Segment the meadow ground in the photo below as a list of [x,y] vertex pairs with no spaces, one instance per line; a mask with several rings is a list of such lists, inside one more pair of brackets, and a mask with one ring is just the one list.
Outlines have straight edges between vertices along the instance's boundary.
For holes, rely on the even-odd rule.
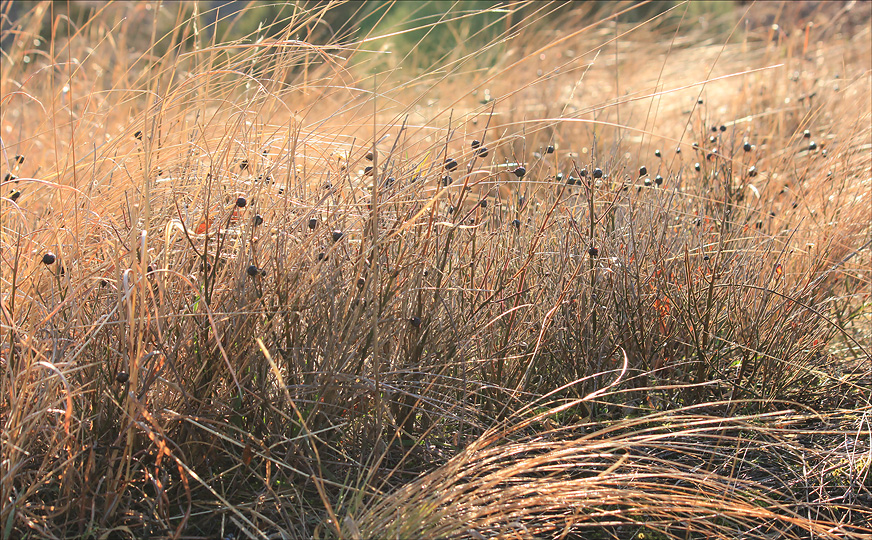
[[29,538],[346,538],[872,538],[872,249],[872,2],[647,3],[448,2],[247,4],[128,2],[13,2],[0,3],[0,196],[0,499],[0,539]]

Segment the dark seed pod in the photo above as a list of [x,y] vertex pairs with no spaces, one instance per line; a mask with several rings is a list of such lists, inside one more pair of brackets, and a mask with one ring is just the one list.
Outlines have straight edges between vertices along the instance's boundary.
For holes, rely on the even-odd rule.
[[728,128],[724,125],[721,125],[719,128],[719,129],[721,132],[725,132],[727,129]]
[[308,227],[310,230],[314,230],[317,226],[318,222],[316,218],[315,217],[311,217],[308,221]]
[[236,201],[235,205],[240,208],[244,208],[247,204],[247,200],[243,197],[239,197]]
[[11,173],[7,173],[4,177],[4,182],[6,182],[13,181],[17,179],[17,176],[16,176]]
[[750,177],[756,177],[757,175],[757,170],[756,166],[751,166],[748,171],[749,178]]
[[487,206],[487,201],[486,199],[482,199],[479,203],[479,206],[482,208],[486,208]]
[[645,166],[641,166],[639,170],[639,176],[641,177],[647,175],[648,172],[646,167]]
[[708,261],[710,260],[710,256],[709,255],[705,255],[703,258],[704,261]]
[[142,137],[143,135],[141,130],[139,130],[134,133],[134,137],[139,140],[142,140]]
[[657,185],[661,185],[662,184],[664,179],[663,178],[660,174],[656,175],[655,180],[654,180]]
[[409,319],[410,324],[414,327],[416,328],[420,327],[421,324],[421,320],[418,316],[414,316]]
[[23,155],[17,155],[14,157],[14,161],[19,164],[23,164],[23,163],[25,159]]
[[365,278],[361,277],[359,279],[358,277],[357,284],[356,282],[357,287],[362,289],[365,285],[366,281]]
[[701,166],[699,162],[698,162],[694,164],[694,168],[696,171],[700,171],[701,170]]
[[591,246],[588,250],[590,257],[594,258],[598,257],[598,248]]
[[710,144],[711,143],[715,143],[717,141],[717,137],[713,135],[709,137]]
[[388,187],[392,186],[395,182],[395,178],[393,177],[388,177],[385,181],[385,185]]
[[704,102],[702,98],[699,98],[697,101],[698,104],[703,104]]
[[368,161],[373,161],[374,157],[373,153],[371,151],[367,153],[365,157]]
[[16,190],[12,191],[9,197],[11,201],[16,202],[21,195],[21,191],[19,190]]
[[148,265],[146,271],[147,274],[150,274],[154,272],[154,269],[152,265]]
[[373,167],[371,166],[366,166],[364,170],[364,175],[367,176],[372,176],[373,174]]
[[520,220],[516,218],[510,223],[517,229],[519,229],[521,224]]
[[48,252],[43,255],[42,260],[43,264],[48,265],[54,264],[56,260],[56,256],[51,252]]
[[750,143],[749,142],[745,142],[743,146],[743,150],[746,152],[750,152],[752,149],[752,147]]
[[332,233],[332,239],[335,243],[341,240],[343,236],[344,235],[342,231],[338,230],[334,230]]
[[513,172],[519,179],[524,177],[526,173],[526,169],[522,166],[518,166]]
[[599,168],[595,168],[593,172],[593,178],[598,179],[602,178],[603,176],[603,171]]
[[447,209],[447,213],[450,215],[454,213],[455,209],[453,206],[449,206]]
[[477,150],[479,156],[483,158],[488,156],[488,151],[487,147],[482,147]]
[[656,149],[654,153],[656,158],[657,156],[659,159],[662,155],[660,150],[658,149]]
[[317,256],[317,260],[320,261],[324,260],[326,257],[325,253],[321,252],[319,252]]
[[645,186],[650,186],[651,184],[652,183],[650,178],[645,178],[643,182]]
[[475,140],[475,139],[471,141],[471,147],[474,149],[476,149],[480,147],[481,146],[481,142],[479,140]]
[[805,131],[804,129],[803,136],[805,138],[810,138],[811,136],[810,130],[806,129]]
[[567,181],[568,186],[569,185],[581,185],[581,181],[573,176],[570,175]]
[[714,134],[715,133],[718,131],[718,127],[716,125],[712,125],[714,126],[711,126],[711,130]]
[[763,224],[762,220],[758,220],[755,226],[757,229],[761,229]]
[[240,162],[239,166],[241,170],[246,170],[248,167],[248,161],[245,159],[244,159]]
[[581,169],[580,174],[581,178],[585,178],[588,176],[588,172],[586,168],[582,168],[584,169]]
[[452,158],[446,158],[444,166],[446,170],[451,171],[455,170],[458,166],[456,161]]
[[694,142],[693,141],[692,146],[695,150],[698,150],[699,148],[699,144],[698,142]]
[[808,149],[811,151],[813,151],[817,149],[817,145],[816,142],[813,141],[809,143]]
[[267,275],[267,274],[266,270],[262,269],[260,269],[260,273],[261,277],[263,277]]
[[443,177],[442,182],[443,186],[447,186],[453,183],[453,179],[448,175],[447,175]]
[[117,382],[123,384],[128,382],[129,378],[129,374],[123,371],[119,371],[121,372],[118,372],[115,378]]
[[259,271],[258,267],[252,264],[247,267],[246,272],[249,276],[253,277],[257,275],[258,275]]
[[258,214],[254,216],[253,220],[254,226],[259,226],[263,224],[263,217],[259,214]]
[[676,151],[675,152],[676,154],[680,154],[681,153],[681,149],[680,147],[676,147]]
[[546,154],[553,154],[555,150],[555,149],[554,145],[548,145],[546,148]]
[[561,172],[556,175],[555,178],[557,182],[562,182],[564,177],[564,174]]

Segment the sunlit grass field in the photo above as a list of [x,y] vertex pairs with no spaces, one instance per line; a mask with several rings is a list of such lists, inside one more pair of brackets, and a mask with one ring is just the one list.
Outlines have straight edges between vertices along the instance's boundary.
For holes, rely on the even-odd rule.
[[0,6],[0,368],[0,539],[453,539],[872,538],[872,4],[865,2],[538,2],[62,3],[4,1]]

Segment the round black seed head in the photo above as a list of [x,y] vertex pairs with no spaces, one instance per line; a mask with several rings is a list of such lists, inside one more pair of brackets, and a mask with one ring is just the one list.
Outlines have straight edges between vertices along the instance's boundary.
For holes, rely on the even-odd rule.
[[641,177],[647,175],[648,172],[646,167],[645,166],[641,166],[639,170],[639,176]]
[[806,129],[805,131],[804,129],[803,136],[805,138],[810,138],[811,135],[810,130]]
[[317,226],[318,221],[315,217],[311,217],[308,221],[308,228],[312,230],[314,230]]
[[662,155],[660,150],[658,149],[656,149],[654,153],[656,157],[660,158]]
[[749,178],[750,177],[756,177],[757,175],[757,169],[755,166],[751,166],[748,171]]
[[142,140],[142,132],[143,131],[139,130],[135,132],[134,137],[139,140]]
[[710,256],[709,255],[705,255],[703,258],[704,261],[708,261],[710,260]]
[[19,164],[21,164],[23,163],[25,158],[24,157],[23,155],[16,155],[14,159],[15,162]]
[[49,252],[48,252],[43,255],[42,260],[43,264],[50,265],[56,262],[56,257],[53,253]]
[[240,208],[244,208],[247,204],[247,200],[243,197],[239,197],[236,201],[236,206]]
[[658,174],[655,178],[655,182],[657,185],[661,185],[663,182],[663,178],[662,176]]
[[750,152],[752,149],[752,147],[750,143],[749,142],[745,142],[743,146],[743,150],[746,152]]
[[317,260],[320,261],[324,260],[326,257],[325,253],[321,252],[319,252],[317,256]]
[[526,169],[522,166],[519,166],[513,171],[515,175],[519,178],[523,178],[526,173]]
[[337,242],[341,240],[343,236],[343,232],[339,230],[334,230],[332,233],[332,241]]
[[516,218],[510,223],[517,229],[519,229],[521,224],[520,220]]
[[368,161],[373,161],[374,157],[373,153],[370,151],[365,156]]
[[822,151],[822,156],[825,157],[827,156],[827,151],[828,150],[824,149]]
[[455,209],[453,206],[449,206],[447,209],[447,213],[450,215],[454,213]]
[[715,143],[717,141],[717,137],[713,135],[709,137],[710,144],[711,143]]
[[246,270],[246,272],[249,276],[253,277],[257,275],[258,275],[259,271],[258,267],[254,265],[249,265]]
[[580,172],[580,176],[583,178],[585,178],[588,176],[588,172],[586,168],[582,168]]
[[10,173],[7,173],[4,177],[4,182],[15,181],[17,178],[18,177]]
[[693,141],[692,146],[695,150],[698,150],[699,148],[699,144],[698,142],[694,142]]
[[810,142],[808,147],[810,151],[813,151],[817,149],[817,145],[815,141],[811,141],[813,142]]
[[478,140],[475,140],[475,139],[471,141],[471,147],[474,149],[479,148],[481,144],[482,143]]
[[240,170],[246,170],[248,167],[248,161],[244,159],[239,163]]
[[694,164],[694,168],[696,171],[700,171],[701,170],[701,166],[699,162],[698,162]]
[[21,195],[21,191],[19,190],[16,190],[12,191],[9,197],[11,201],[16,202]]
[[547,154],[551,154],[554,153],[555,149],[554,145],[548,145],[546,148],[546,152]]
[[588,250],[590,257],[595,258],[598,256],[598,248],[591,246]]
[[721,125],[719,128],[719,129],[721,132],[725,132],[727,129],[728,128],[724,125]]
[[255,226],[259,226],[263,224],[263,217],[258,214],[254,216],[253,221],[253,222]]
[[449,171],[452,171],[457,168],[457,161],[452,158],[447,158],[445,161],[445,169]]
[[651,179],[646,177],[643,182],[645,186],[650,186],[652,182],[651,183]]
[[603,171],[599,168],[595,168],[593,172],[593,178],[598,179],[602,178],[603,176]]
[[129,377],[128,373],[121,371],[117,373],[116,378],[115,378],[117,382],[123,384],[129,381]]
[[711,130],[714,134],[715,133],[718,131],[718,127],[716,125],[712,125],[714,126],[711,126]]
[[568,186],[569,185],[579,185],[581,184],[580,180],[570,175],[567,181]]
[[701,98],[700,97],[697,101],[698,104],[703,104],[703,99]]
[[676,147],[676,154],[680,154],[681,153],[681,149],[680,147]]
[[364,175],[367,176],[371,176],[373,173],[373,167],[371,166],[366,166],[364,170]]
[[395,182],[395,178],[393,177],[388,177],[385,181],[385,185],[388,187],[392,186]]
[[487,201],[486,199],[482,199],[479,204],[480,207],[482,208],[486,208],[487,206]]
[[450,175],[447,175],[443,177],[442,182],[443,186],[447,186],[454,182]]
[[362,277],[358,278],[358,279],[356,284],[358,288],[363,288],[366,282],[365,278]]
[[414,316],[409,319],[410,324],[414,327],[416,328],[420,327],[421,323],[421,319],[418,317]]
[[562,173],[558,173],[555,178],[557,182],[562,182],[564,178],[564,174],[561,172]]
[[482,147],[478,149],[478,155],[483,158],[488,156],[488,151],[487,147]]

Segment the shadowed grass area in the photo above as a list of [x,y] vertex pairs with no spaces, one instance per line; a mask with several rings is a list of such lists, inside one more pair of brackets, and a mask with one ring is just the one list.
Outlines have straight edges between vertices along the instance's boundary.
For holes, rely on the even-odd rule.
[[721,4],[707,11],[693,4],[507,2],[499,5],[299,3],[282,7],[254,3],[222,13],[207,4],[109,3],[67,18],[56,4],[2,4],[0,270],[2,280],[0,538],[864,538],[872,533],[870,478],[872,121],[872,6],[862,3]]

